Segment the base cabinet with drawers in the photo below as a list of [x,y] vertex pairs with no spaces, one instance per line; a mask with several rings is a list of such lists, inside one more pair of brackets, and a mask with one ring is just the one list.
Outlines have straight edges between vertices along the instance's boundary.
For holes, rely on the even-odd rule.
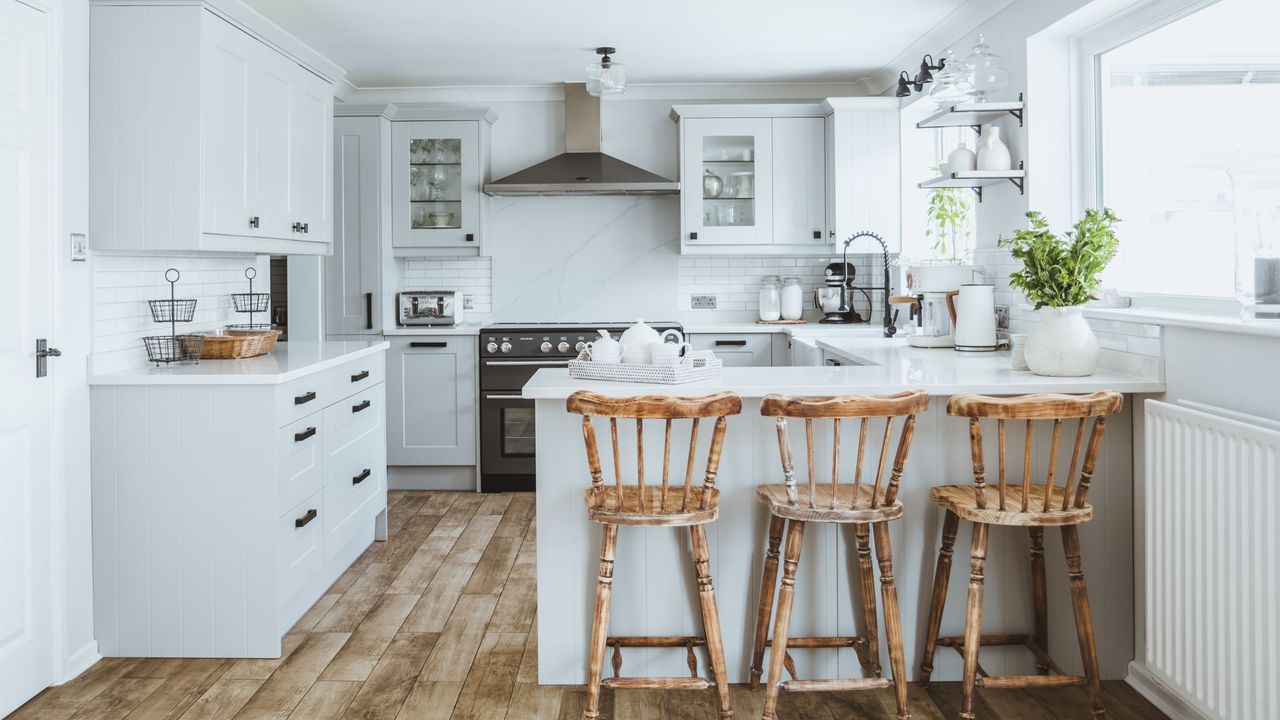
[[386,434],[385,343],[282,382],[246,383],[234,376],[194,377],[182,384],[95,384],[91,391],[92,492],[95,631],[102,655],[140,657],[279,657],[282,636],[377,537],[385,539],[386,481]]

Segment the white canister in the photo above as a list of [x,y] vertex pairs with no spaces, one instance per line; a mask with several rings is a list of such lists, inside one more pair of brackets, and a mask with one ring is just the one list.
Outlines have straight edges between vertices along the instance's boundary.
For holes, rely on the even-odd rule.
[[1010,344],[1010,361],[1011,369],[1017,371],[1028,371],[1029,368],[1026,362],[1025,353],[1027,334],[1012,334],[1009,336]]
[[781,293],[781,318],[785,320],[800,320],[803,314],[803,304],[804,291],[799,278],[795,277],[784,278]]
[[781,290],[780,277],[776,275],[771,275],[763,277],[759,293],[759,303],[758,318],[763,321],[777,321],[781,316]]

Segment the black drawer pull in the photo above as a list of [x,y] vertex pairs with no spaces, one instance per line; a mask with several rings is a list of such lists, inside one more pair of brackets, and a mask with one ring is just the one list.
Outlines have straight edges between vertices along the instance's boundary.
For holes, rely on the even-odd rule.
[[294,398],[295,405],[303,405],[316,399],[317,395],[315,391],[310,391]]
[[352,406],[352,412],[357,413],[369,408],[371,405],[371,401],[367,399],[356,405]]
[[356,374],[350,375],[351,382],[358,382],[363,380],[369,377],[370,373],[367,369]]
[[308,439],[313,436],[316,435],[317,431],[316,427],[312,426],[301,432],[295,433],[294,437],[296,442],[301,442]]
[[358,485],[371,476],[371,469],[365,468],[361,473],[357,475],[352,478],[352,485]]
[[413,341],[408,345],[412,348],[444,348],[448,346],[448,343],[444,341]]
[[295,519],[295,527],[300,528],[304,527],[317,517],[318,513],[316,509],[312,508],[307,511],[303,516]]
[[747,344],[747,340],[715,340],[715,346],[743,347]]

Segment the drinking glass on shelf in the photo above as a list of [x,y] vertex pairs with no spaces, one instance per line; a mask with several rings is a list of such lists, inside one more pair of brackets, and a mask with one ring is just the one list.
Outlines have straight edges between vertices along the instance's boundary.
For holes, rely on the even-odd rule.
[[410,201],[422,201],[430,199],[431,187],[426,181],[421,168],[413,166],[410,170]]
[[734,226],[743,224],[741,216],[741,209],[737,203],[728,203],[721,211],[722,225]]
[[411,208],[411,228],[418,229],[430,227],[428,216],[429,207],[425,205],[416,205]]
[[431,162],[432,152],[432,141],[421,139],[410,140],[410,162],[414,164],[423,164]]

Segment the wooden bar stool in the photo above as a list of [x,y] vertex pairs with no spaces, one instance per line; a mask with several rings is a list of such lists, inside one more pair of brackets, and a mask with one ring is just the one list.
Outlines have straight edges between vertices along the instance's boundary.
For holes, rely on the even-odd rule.
[[[1094,633],[1083,572],[1077,526],[1091,519],[1093,510],[1087,499],[1108,416],[1121,411],[1123,396],[1110,390],[1080,396],[1045,394],[1006,398],[967,395],[953,396],[948,405],[948,415],[968,417],[974,484],[932,487],[930,500],[946,510],[921,667],[921,683],[928,685],[936,645],[951,646],[964,658],[962,718],[973,718],[974,688],[1016,688],[1088,684],[1092,700],[1093,717],[1104,717]],[[989,525],[1029,527],[1035,629],[1031,635],[981,635],[984,571]],[[1057,526],[1061,529],[1078,638],[1085,672],[1084,677],[1067,675],[1048,654],[1048,620],[1043,542],[1045,526]],[[938,637],[947,589],[954,544],[960,518],[974,523],[965,630],[963,637]],[[979,647],[985,645],[1024,645],[1036,658],[1039,675],[998,677],[988,675],[979,664]],[[1006,421],[1010,420],[1025,421],[1021,483],[1009,485],[1006,471]],[[1052,421],[1052,434],[1044,483],[1032,483],[1033,423]],[[998,485],[995,489],[986,484],[981,420],[996,420],[998,447]],[[1077,420],[1070,466],[1064,482],[1059,488],[1055,475],[1064,420]],[[1084,442],[1087,419],[1093,418],[1087,446]],[[1081,473],[1074,489],[1071,483],[1078,467]]]
[[[760,485],[756,490],[757,501],[768,506],[771,514],[768,545],[761,586],[751,665],[751,687],[758,690],[765,647],[770,646],[770,661],[762,719],[774,720],[779,691],[852,690],[896,686],[897,718],[907,720],[907,685],[898,600],[892,566],[892,553],[887,522],[902,516],[904,508],[897,498],[900,480],[913,436],[915,415],[927,409],[930,396],[917,390],[888,396],[794,397],[771,395],[762,399],[761,415],[775,417],[785,483]],[[807,522],[854,524],[858,547],[858,572],[867,637],[788,637],[800,556]],[[799,680],[787,650],[791,648],[853,648],[867,677],[842,680]],[[877,611],[867,526],[873,528],[875,553],[879,562],[884,606],[884,622],[893,680],[882,679],[876,637]],[[846,418],[861,421],[852,485],[846,490],[839,485],[841,421]],[[814,420],[832,420],[833,446],[830,484],[816,483]],[[788,418],[804,419],[809,477],[807,488],[796,486],[788,433]],[[872,418],[885,418],[875,482],[863,484],[862,471]],[[768,626],[774,607],[779,550],[785,521],[787,525],[784,564],[772,640],[767,639]],[[905,417],[895,451],[891,446],[895,419]],[[883,481],[885,466],[892,455],[893,465],[886,485]],[[780,683],[784,664],[792,679]]]
[[[567,398],[567,411],[583,415],[583,430],[592,484],[585,492],[589,519],[604,524],[588,670],[588,703],[582,717],[592,720],[598,717],[601,684],[612,688],[705,689],[711,684],[699,676],[693,646],[706,645],[719,698],[721,718],[732,717],[720,626],[710,570],[710,558],[705,525],[717,519],[719,492],[715,486],[728,415],[741,413],[741,398],[730,392],[695,398],[674,398],[654,396],[611,398],[580,391]],[[650,527],[689,527],[705,637],[607,637],[618,525]],[[622,647],[685,647],[692,677],[657,678],[619,677]],[[665,420],[662,484],[645,484],[644,420]],[[673,421],[687,419],[693,421],[683,486],[669,484]],[[637,451],[636,485],[624,484],[621,470],[618,419],[634,419]],[[610,488],[603,480],[594,422],[596,416],[608,418],[616,483]],[[705,418],[715,419],[702,483],[695,484],[693,479],[700,421]],[[614,677],[601,681],[606,645],[614,647]]]

